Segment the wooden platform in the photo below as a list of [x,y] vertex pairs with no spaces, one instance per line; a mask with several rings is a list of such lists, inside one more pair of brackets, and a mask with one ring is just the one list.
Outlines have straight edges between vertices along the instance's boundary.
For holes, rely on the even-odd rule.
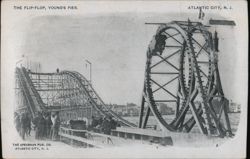
[[172,139],[170,136],[166,136],[163,132],[155,130],[143,129],[137,128],[121,127],[117,127],[116,130],[112,130],[111,133],[112,136],[117,136],[123,138],[127,138],[135,140],[142,140],[151,142],[156,143],[158,143],[165,146],[166,145],[171,145],[172,147],[173,143]]
[[169,136],[165,136],[162,132],[154,130],[148,130],[135,128],[121,127],[117,128],[116,130],[112,130],[111,135],[108,135],[85,130],[70,129],[70,128],[61,127],[60,130],[59,134],[62,140],[63,139],[67,139],[67,140],[70,145],[74,145],[74,142],[80,142],[86,145],[86,147],[93,147],[102,148],[106,147],[119,146],[133,144],[147,144],[149,145],[153,143],[158,144],[162,146],[170,145],[174,145],[171,137]]

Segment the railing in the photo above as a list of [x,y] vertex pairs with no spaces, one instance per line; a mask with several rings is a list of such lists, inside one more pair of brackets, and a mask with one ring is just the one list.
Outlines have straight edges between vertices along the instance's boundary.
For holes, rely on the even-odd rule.
[[100,148],[107,147],[115,145],[114,144],[110,135],[107,135],[93,132],[86,130],[71,129],[71,128],[60,127],[59,135],[60,137],[60,141],[63,141],[65,137],[66,138],[69,140],[69,144],[73,146],[75,141],[82,143],[87,147],[95,147]]
[[41,111],[43,107],[43,103],[41,103],[39,99],[40,97],[32,86],[33,86],[25,69],[26,68],[17,68],[17,74],[19,79],[19,83],[21,88],[24,93],[25,99],[28,105],[28,107],[31,112],[33,117],[34,117],[36,112],[39,111]]
[[164,132],[153,130],[147,129],[131,128],[119,127],[115,130],[114,131],[113,129],[111,134],[114,136],[117,136],[123,138],[130,139],[134,140],[147,141],[151,143],[155,143],[159,144],[163,146],[169,145],[173,145],[173,142],[171,137],[166,135],[162,133]]
[[63,141],[67,139],[69,144],[73,146],[75,142],[79,142],[83,144],[86,147],[94,147],[101,148],[108,147],[117,146],[125,144],[129,145],[132,143],[142,144],[149,143],[155,143],[158,145],[166,146],[167,145],[173,145],[173,142],[171,137],[170,136],[166,136],[159,131],[134,128],[117,128],[116,130],[112,130],[111,135],[101,134],[103,133],[98,133],[86,130],[81,130],[68,128],[64,127],[60,127],[59,136],[60,134],[60,140]]

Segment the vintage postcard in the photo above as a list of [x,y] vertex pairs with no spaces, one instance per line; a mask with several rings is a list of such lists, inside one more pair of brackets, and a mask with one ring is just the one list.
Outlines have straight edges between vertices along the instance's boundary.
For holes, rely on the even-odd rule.
[[242,0],[204,1],[185,1],[181,0],[163,1],[95,1],[22,0],[14,1],[2,0],[1,5],[1,118],[2,150],[4,158],[242,158],[246,158],[248,70],[248,28],[247,1]]

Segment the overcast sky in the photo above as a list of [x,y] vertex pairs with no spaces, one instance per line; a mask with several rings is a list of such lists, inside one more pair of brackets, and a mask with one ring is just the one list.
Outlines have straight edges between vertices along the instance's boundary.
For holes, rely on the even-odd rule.
[[[41,63],[43,72],[55,72],[56,68],[63,70],[73,70],[82,73],[85,77],[89,78],[89,71],[86,67],[85,59],[89,60],[92,64],[92,76],[93,86],[106,103],[126,104],[128,102],[133,102],[139,105],[141,99],[144,77],[146,58],[146,51],[149,43],[156,31],[157,26],[145,25],[144,22],[168,22],[172,20],[186,20],[186,17],[175,15],[168,15],[167,17],[163,14],[149,14],[122,13],[118,14],[106,14],[91,16],[43,16],[32,18],[26,26],[23,38],[24,42],[19,56],[22,54],[30,61]],[[230,44],[235,43],[234,34],[228,34],[228,32],[232,32],[234,28],[230,27],[221,29],[217,27],[217,31],[223,31],[218,33],[222,38],[220,41],[220,65],[223,83],[222,82],[225,93],[229,98],[239,102],[234,90],[237,86],[234,62],[237,57],[234,46]]]

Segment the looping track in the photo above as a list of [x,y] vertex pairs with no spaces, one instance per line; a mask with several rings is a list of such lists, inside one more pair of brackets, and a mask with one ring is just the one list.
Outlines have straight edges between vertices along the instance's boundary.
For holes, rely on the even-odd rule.
[[[139,128],[146,128],[147,123],[150,112],[153,113],[162,129],[166,129],[170,131],[177,131],[190,132],[196,123],[200,132],[207,135],[215,135],[224,136],[227,134],[232,135],[230,124],[227,112],[228,108],[228,101],[224,96],[221,84],[217,62],[216,53],[214,48],[212,33],[208,31],[207,26],[202,25],[200,22],[182,21],[176,21],[160,26],[148,47],[144,87],[143,91],[141,111],[139,123]],[[170,107],[173,109],[175,116],[170,119],[166,116],[164,117],[160,110],[165,106]],[[149,106],[145,108],[145,102]],[[160,36],[162,39],[158,40]],[[145,110],[146,109],[146,114],[144,114]]]
[[[116,120],[120,122],[120,124],[126,126],[135,127],[136,125],[127,121],[119,116],[110,109],[102,100],[93,88],[92,86],[86,78],[77,72],[73,71],[63,71],[56,73],[37,73],[28,71],[23,67],[21,68],[16,68],[16,73],[18,81],[18,84],[20,88],[24,104],[22,105],[27,105],[28,110],[32,114],[33,118],[38,111],[60,111],[60,113],[65,112],[66,116],[69,111],[73,111],[73,113],[79,113],[80,110],[86,109],[93,108],[96,114],[107,117],[112,117]],[[88,113],[84,116],[90,116]]]

